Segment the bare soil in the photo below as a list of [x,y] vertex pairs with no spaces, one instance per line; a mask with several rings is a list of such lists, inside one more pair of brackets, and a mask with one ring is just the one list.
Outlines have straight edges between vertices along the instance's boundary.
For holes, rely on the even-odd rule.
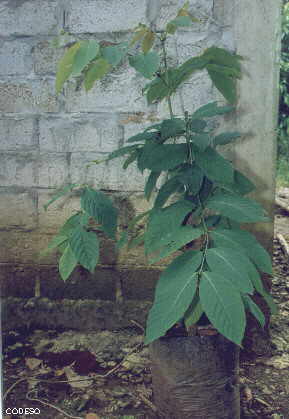
[[[47,330],[13,330],[3,336],[5,408],[40,408],[40,418],[51,419],[77,418],[92,419],[134,419],[157,419],[158,415],[153,404],[148,354],[147,348],[143,346],[143,331],[140,325],[132,322],[131,327],[123,330],[86,333],[71,331]],[[274,244],[274,259],[273,296],[279,307],[279,314],[272,316],[269,347],[265,354],[260,354],[251,358],[243,357],[241,363],[241,395],[242,419],[258,418],[263,419],[289,419],[289,264],[276,238]],[[280,233],[289,241],[289,215],[276,208],[275,233]],[[5,414],[4,419],[28,418],[32,415],[18,414]]]

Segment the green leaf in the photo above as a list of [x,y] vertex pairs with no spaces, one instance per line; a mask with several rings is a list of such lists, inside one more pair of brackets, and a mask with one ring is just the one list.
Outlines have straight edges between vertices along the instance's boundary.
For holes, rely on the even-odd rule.
[[213,148],[209,147],[203,152],[195,152],[196,161],[197,165],[203,170],[205,174],[210,180],[219,182],[224,183],[232,183],[233,181],[234,171],[233,167],[229,161],[225,159],[216,151]]
[[210,197],[206,204],[208,208],[218,212],[227,217],[238,222],[242,223],[246,223],[264,221],[268,221],[268,219],[264,214],[265,212],[261,205],[255,201],[227,192],[217,192],[214,196]]
[[260,293],[270,309],[271,314],[274,315],[278,314],[278,308],[271,295],[264,289],[263,289]]
[[199,295],[195,294],[193,301],[186,312],[184,316],[184,321],[186,329],[187,329],[191,326],[196,324],[200,319],[203,313],[203,309],[201,304],[200,301]]
[[140,147],[138,146],[140,145],[132,145],[130,146],[126,146],[114,151],[108,155],[107,159],[105,160],[108,161],[117,158],[130,153]]
[[64,84],[68,79],[71,76],[75,55],[82,44],[79,42],[77,42],[67,50],[61,60],[59,61],[58,66],[56,77],[56,91],[57,95],[62,89]]
[[215,86],[229,103],[233,106],[237,101],[237,94],[236,83],[234,79],[221,73],[208,69],[208,73],[212,81]]
[[50,205],[60,198],[71,192],[74,188],[78,186],[77,184],[69,184],[64,187],[56,192],[48,202],[43,206],[45,210],[46,211]]
[[202,229],[194,227],[187,225],[183,226],[176,227],[169,232],[167,232],[163,235],[159,241],[159,248],[154,251],[153,255],[150,255],[149,260],[150,263],[155,263],[175,252],[187,244],[200,237],[204,233]]
[[155,37],[156,36],[155,33],[149,30],[146,34],[143,40],[142,45],[142,49],[144,54],[147,54],[150,50],[152,47],[154,43]]
[[221,275],[214,272],[204,272],[201,279],[199,291],[201,304],[207,317],[215,328],[228,339],[237,344],[240,346],[244,335],[246,320],[244,306],[240,294],[236,288],[232,286],[232,283]]
[[161,187],[156,198],[154,205],[154,207],[162,207],[166,202],[172,194],[176,193],[178,191],[182,188],[183,189],[182,185],[179,181],[178,176],[174,176],[165,182]]
[[236,229],[224,229],[218,228],[210,233],[215,243],[219,246],[231,247],[233,249],[244,252],[256,265],[260,271],[270,274],[272,274],[272,269],[271,258],[269,254],[260,244],[252,234],[244,230]]
[[263,313],[260,309],[250,297],[246,295],[244,295],[242,296],[245,306],[245,308],[249,310],[254,316],[258,321],[262,328],[264,328],[265,324],[265,317]]
[[192,208],[192,203],[186,200],[181,200],[167,207],[161,209],[157,208],[153,209],[150,213],[148,224],[145,236],[145,248],[147,253],[150,253],[154,251],[167,244],[167,235],[170,235],[172,231],[181,226],[186,215],[191,212]]
[[143,148],[142,152],[138,160],[138,165],[140,170],[149,169],[153,171],[166,171],[174,168],[185,161],[187,156],[187,146],[185,143],[181,144],[159,144],[147,143]]
[[254,291],[253,286],[250,280],[248,272],[252,269],[251,263],[249,259],[243,254],[229,248],[223,247],[209,248],[206,255],[206,261],[211,271],[217,273],[227,279],[235,288],[244,293],[253,293]]
[[158,179],[161,173],[162,172],[157,172],[151,171],[151,172],[147,180],[144,191],[145,196],[147,200],[148,201],[149,201],[152,193],[156,185]]
[[229,143],[233,140],[237,139],[237,138],[241,137],[241,134],[238,132],[228,132],[220,134],[218,136],[214,137],[214,138],[213,142],[215,146],[220,145],[224,145]]
[[212,140],[209,134],[198,134],[197,135],[191,136],[191,139],[194,144],[202,151],[205,151],[210,144],[211,146]]
[[233,106],[218,106],[218,102],[215,101],[210,103],[203,106],[198,109],[193,113],[192,118],[203,118],[216,116],[231,112],[235,109]]
[[147,344],[162,336],[182,317],[192,301],[197,287],[197,276],[196,271],[201,263],[202,259],[202,253],[194,251],[189,251],[178,257],[172,262],[162,274],[157,284],[154,304],[149,313],[147,324],[145,342]]
[[[164,73],[163,73],[158,77],[154,79],[150,83],[145,86],[144,91],[146,94],[148,104],[151,104],[160,101],[171,94],[173,90],[170,86],[170,79],[173,72],[172,70],[168,70],[168,72]],[[169,82],[168,84],[166,81],[167,79]]]
[[127,231],[123,231],[121,234],[120,239],[117,241],[116,246],[117,250],[119,250],[125,246],[128,242],[128,233]]
[[144,243],[144,234],[140,234],[140,235],[136,237],[131,240],[130,241],[128,245],[128,249],[130,250],[131,248],[136,247]]
[[89,91],[93,86],[96,80],[98,80],[104,77],[109,70],[110,70],[111,66],[105,59],[101,58],[99,58],[92,64],[86,73],[85,77],[84,84],[86,91]]
[[79,75],[86,66],[98,55],[100,48],[99,44],[97,41],[93,40],[89,40],[87,41],[81,41],[80,46],[76,52],[73,63],[72,70],[72,74],[75,75]]
[[145,132],[137,134],[131,137],[127,140],[128,143],[133,142],[148,141],[152,141],[157,139],[159,135],[159,133],[157,132],[146,132],[145,130]]
[[68,236],[67,235],[57,234],[49,243],[47,247],[47,250],[51,250],[56,248],[60,245],[67,240]]
[[81,225],[81,220],[83,216],[84,215],[80,212],[74,214],[70,217],[69,217],[61,228],[59,232],[59,235],[65,236],[68,238],[76,227],[80,225]]
[[239,72],[239,74],[241,73],[241,69],[240,60],[242,60],[242,57],[238,55],[230,53],[228,50],[222,48],[214,47],[214,46],[209,48],[204,52],[204,56],[209,60],[210,64],[215,64],[223,66],[231,67]]
[[201,119],[197,119],[193,118],[195,119],[190,119],[189,124],[189,130],[190,130],[196,133],[203,133],[203,132],[207,125],[206,121]]
[[133,151],[125,161],[122,166],[124,170],[126,170],[128,166],[136,160],[137,160],[137,159],[139,155],[139,150],[137,149],[134,151]]
[[192,19],[188,16],[179,16],[168,23],[178,27],[190,27],[192,24]]
[[164,141],[170,138],[174,138],[183,135],[185,132],[185,123],[182,119],[178,118],[173,118],[171,119],[165,120],[161,123],[160,127],[161,135],[161,139]]
[[77,260],[69,244],[68,244],[60,258],[59,263],[59,272],[61,277],[64,281],[68,279],[74,269],[77,265]]
[[124,57],[127,52],[128,48],[127,43],[122,43],[117,45],[109,46],[102,48],[102,55],[105,60],[112,66],[114,67],[118,65]]
[[78,226],[73,232],[69,238],[69,243],[72,250],[77,260],[81,265],[92,273],[94,272],[95,267],[98,262],[99,256],[99,242],[96,234],[92,232],[88,232],[82,228]]
[[232,78],[240,78],[241,74],[239,70],[238,70],[233,67],[229,67],[222,65],[212,64],[208,64],[206,67],[208,71],[210,70],[216,73],[220,73],[221,77],[222,75],[224,76]]
[[153,77],[154,73],[156,73],[159,67],[160,61],[159,57],[157,53],[153,51],[152,51],[145,54],[141,54],[129,57],[129,62],[132,67],[133,67],[145,77],[149,79]]
[[134,30],[135,32],[135,34],[130,43],[131,47],[132,46],[141,39],[143,38],[148,31],[149,30],[147,26],[143,24],[140,23],[136,29]]
[[104,231],[108,237],[114,239],[115,237],[117,226],[117,211],[108,197],[103,193],[99,191],[96,191],[90,188],[86,188],[81,198],[81,207],[100,224],[101,224]]
[[204,175],[202,170],[196,165],[184,165],[177,173],[178,181],[187,188],[189,193],[193,195],[195,195],[199,192],[202,185]]
[[232,184],[220,185],[219,185],[221,188],[226,190],[232,193],[240,194],[241,195],[245,195],[256,189],[255,185],[247,177],[237,170],[235,170],[234,173],[234,180]]
[[173,77],[174,83],[173,85],[175,89],[176,88],[186,80],[189,79],[192,74],[196,71],[203,70],[206,66],[208,63],[208,59],[203,55],[201,56],[193,57],[184,62],[179,68],[177,68],[173,74],[175,76]]
[[177,26],[176,26],[170,22],[166,25],[166,31],[168,34],[172,34],[172,35],[176,32],[177,28]]

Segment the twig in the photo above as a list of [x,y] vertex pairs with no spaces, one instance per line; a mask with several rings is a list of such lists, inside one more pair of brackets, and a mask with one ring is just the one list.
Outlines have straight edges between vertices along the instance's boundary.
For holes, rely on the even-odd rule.
[[131,320],[131,324],[132,323],[138,327],[138,328],[142,330],[143,334],[145,333],[145,330],[143,326],[136,321],[135,320]]
[[281,199],[277,198],[276,197],[275,202],[281,209],[282,209],[288,213],[289,213],[289,206],[286,205]]
[[82,418],[78,416],[74,416],[70,415],[58,407],[52,404],[33,397],[33,398],[29,396],[29,393],[27,393],[26,396],[27,399],[31,401],[35,401],[40,403],[44,405],[52,408],[56,410],[69,418],[74,419],[82,419]]
[[280,234],[276,234],[278,235],[276,236],[281,246],[283,252],[287,258],[289,262],[289,246],[285,239],[283,235],[279,233]]
[[5,400],[9,393],[21,382],[26,380],[27,378],[28,377],[23,377],[19,379],[10,386],[4,394],[3,396],[3,400]]
[[105,374],[104,375],[100,375],[100,377],[106,378],[107,377],[114,373],[117,369],[118,370],[125,361],[129,355],[130,355],[134,352],[140,347],[144,344],[140,343],[139,343],[124,357],[122,361],[109,371]]
[[136,398],[137,397],[139,397],[153,412],[157,413],[158,410],[157,409],[155,405],[148,399],[139,391],[138,390]]
[[254,400],[263,405],[267,407],[271,407],[271,405],[265,401],[259,398],[255,397],[254,396]]

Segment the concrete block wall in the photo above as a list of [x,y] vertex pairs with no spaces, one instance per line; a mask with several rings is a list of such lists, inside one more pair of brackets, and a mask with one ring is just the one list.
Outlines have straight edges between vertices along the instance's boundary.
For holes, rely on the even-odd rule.
[[[121,210],[121,223],[125,225],[130,217],[146,208],[148,204],[142,199],[144,180],[133,165],[126,171],[121,170],[122,160],[115,160],[107,164],[86,166],[90,161],[104,157],[111,151],[124,144],[126,138],[168,113],[167,104],[148,106],[140,91],[146,81],[126,64],[114,71],[88,93],[77,91],[71,82],[57,98],[54,86],[57,62],[63,53],[63,48],[53,48],[53,40],[63,29],[71,34],[71,39],[92,39],[118,42],[130,38],[130,30],[142,22],[161,30],[165,21],[172,19],[183,1],[177,0],[2,0],[0,6],[0,257],[2,291],[4,295],[33,297],[36,278],[41,280],[41,294],[45,296],[83,298],[92,296],[113,299],[118,292],[128,299],[151,297],[154,284],[159,272],[159,266],[148,267],[141,249],[116,255],[111,242],[105,242],[102,251],[102,264],[92,276],[79,269],[65,286],[60,280],[55,266],[58,258],[54,255],[42,257],[40,253],[63,222],[79,205],[77,198],[63,199],[45,213],[43,206],[58,187],[68,182],[87,182],[98,188],[108,191]],[[184,29],[168,42],[169,62],[174,65],[198,54],[206,47],[215,45],[237,50],[241,44],[246,56],[246,46],[250,43],[259,48],[260,32],[270,31],[271,43],[266,49],[273,47],[273,34],[277,35],[277,23],[271,20],[254,38],[254,24],[250,27],[252,39],[241,33],[247,15],[240,10],[240,16],[236,13],[237,0],[190,0],[191,10],[200,21],[192,30]],[[174,99],[175,112],[180,115],[184,108],[190,112],[217,96],[212,84],[204,72],[193,76]],[[268,61],[274,76],[264,74],[258,92],[268,81],[272,89],[277,77],[275,58],[271,55]],[[251,73],[257,73],[262,65],[262,55],[259,61],[251,60],[255,53],[252,48],[248,53]],[[276,97],[267,103],[267,109],[261,109],[261,103],[252,111],[258,114],[270,113],[276,104]],[[262,14],[278,16],[275,0],[269,0]],[[273,185],[268,180],[272,174],[273,167],[265,180],[268,189],[267,198],[273,195]],[[272,134],[266,141],[272,149],[274,142]],[[269,130],[274,128],[274,118],[270,117]],[[256,4],[254,11],[256,17],[261,6]],[[272,151],[267,160],[274,161]],[[241,93],[246,103],[246,93]],[[86,288],[82,286],[85,277]]]

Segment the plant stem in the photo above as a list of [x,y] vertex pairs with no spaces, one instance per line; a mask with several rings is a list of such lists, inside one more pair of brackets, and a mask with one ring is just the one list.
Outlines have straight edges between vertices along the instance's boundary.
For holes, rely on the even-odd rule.
[[199,195],[198,194],[199,204],[202,208],[201,219],[201,220],[205,236],[204,242],[204,246],[202,260],[201,265],[198,271],[198,283],[200,280],[200,278],[202,274],[205,261],[208,247],[209,243],[209,235],[208,230],[204,217],[203,212],[204,214],[204,208]]
[[[166,36],[165,35],[161,37],[161,43],[163,54],[164,65],[165,69],[165,73],[166,83],[169,88],[169,82],[168,71],[167,54],[165,44],[166,40]],[[171,94],[169,94],[168,99],[168,103],[170,115],[171,119],[175,118],[174,117],[173,111],[171,98]]]

